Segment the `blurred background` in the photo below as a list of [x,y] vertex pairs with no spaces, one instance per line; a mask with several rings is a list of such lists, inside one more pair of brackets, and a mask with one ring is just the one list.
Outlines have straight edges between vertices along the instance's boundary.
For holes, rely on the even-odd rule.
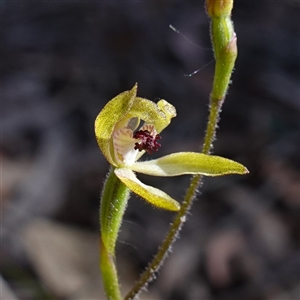
[[[93,129],[95,117],[110,99],[139,82],[138,95],[156,101],[162,97],[177,107],[177,116],[162,134],[162,147],[154,157],[177,151],[198,151],[201,146],[208,113],[208,100],[212,84],[214,63],[209,37],[209,21],[204,9],[204,0],[193,1],[1,1],[1,206],[1,283],[3,300],[77,300],[105,300],[98,269],[98,215],[100,191],[109,166],[97,146]],[[298,1],[242,1],[235,2],[233,17],[238,39],[239,53],[229,92],[223,108],[214,153],[239,161],[248,167],[251,173],[246,176],[230,176],[218,178],[205,178],[204,184],[178,240],[155,282],[149,286],[149,292],[141,295],[141,299],[170,300],[298,300],[300,291],[300,230],[300,161],[299,157],[300,65],[300,6]],[[132,197],[124,218],[117,248],[117,260],[123,292],[127,292],[156,251],[175,214],[153,208],[141,199]],[[189,182],[189,176],[165,179],[139,175],[143,182],[161,188],[181,202]],[[171,31],[169,23],[182,33]],[[184,76],[200,69],[194,76]]]

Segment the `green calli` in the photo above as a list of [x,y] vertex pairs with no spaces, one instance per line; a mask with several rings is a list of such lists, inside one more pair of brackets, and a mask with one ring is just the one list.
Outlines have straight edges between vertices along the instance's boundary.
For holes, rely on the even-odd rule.
[[[114,172],[121,182],[132,191],[156,207],[173,211],[177,211],[181,208],[179,203],[161,190],[144,184],[136,178],[135,172],[156,176],[177,176],[187,174],[200,174],[208,176],[217,176],[229,174],[245,174],[249,172],[244,166],[236,162],[222,157],[191,152],[184,152],[174,153],[157,159],[141,162],[137,161],[146,151],[150,153],[157,150],[157,139],[161,137],[158,135],[164,128],[168,126],[172,118],[176,116],[176,111],[174,107],[165,100],[161,100],[156,104],[149,100],[137,97],[137,84],[130,90],[122,93],[117,96],[107,103],[97,117],[95,123],[95,132],[97,141],[100,148],[107,160],[114,168]],[[142,120],[145,124],[138,130],[138,126]]]

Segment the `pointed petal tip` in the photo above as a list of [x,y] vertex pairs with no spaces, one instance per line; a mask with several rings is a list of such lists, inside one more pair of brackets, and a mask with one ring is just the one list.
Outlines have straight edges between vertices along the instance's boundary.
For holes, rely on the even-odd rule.
[[231,174],[244,175],[245,175],[250,173],[248,169],[243,164],[233,161],[235,164],[236,168],[233,170],[232,170]]
[[181,206],[178,202],[177,202],[175,206],[177,207],[173,210],[177,212],[180,210]]
[[138,86],[138,82],[136,82],[132,88],[131,91],[134,92],[134,93],[136,97]]
[[244,165],[244,173],[242,174],[246,174],[245,175],[250,173],[250,172]]
[[[180,203],[173,199],[173,202],[169,204],[167,210],[174,212],[176,212],[180,211],[181,207]],[[157,208],[165,209],[167,208],[165,208],[161,206],[161,207],[154,205],[153,206]]]
[[230,175],[228,174],[237,175],[245,175],[250,173],[248,169],[243,165],[239,163],[235,162],[235,168],[230,170],[228,173],[220,174],[223,175]]

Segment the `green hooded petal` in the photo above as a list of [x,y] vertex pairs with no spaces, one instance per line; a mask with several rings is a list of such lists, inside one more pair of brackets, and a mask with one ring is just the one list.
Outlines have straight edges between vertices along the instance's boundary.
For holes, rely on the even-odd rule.
[[159,208],[168,210],[173,211],[179,211],[180,205],[178,202],[162,191],[153,187],[146,185],[139,181],[135,175],[130,169],[126,168],[119,168],[114,171],[116,175],[128,188],[151,204]]
[[180,153],[175,153],[153,160],[134,163],[131,167],[132,170],[144,174],[156,176],[175,176],[187,174],[200,174],[208,176],[217,176],[231,174],[245,174],[249,172],[244,166],[234,161],[222,157],[202,154],[201,153],[187,152],[178,152]]
[[136,98],[137,88],[137,84],[129,91],[126,91],[120,94],[108,102],[98,115],[95,121],[95,133],[98,145],[106,158],[111,165],[118,166],[114,158],[113,147],[111,144],[112,134],[115,128],[116,124],[123,120],[121,119],[129,120],[125,116],[127,115]]
[[137,97],[132,106],[130,110],[130,115],[138,117],[146,123],[153,124],[158,134],[159,133],[170,124],[172,118],[176,116],[176,110],[174,106],[170,104],[165,100],[160,100],[157,104],[149,100],[143,98]]

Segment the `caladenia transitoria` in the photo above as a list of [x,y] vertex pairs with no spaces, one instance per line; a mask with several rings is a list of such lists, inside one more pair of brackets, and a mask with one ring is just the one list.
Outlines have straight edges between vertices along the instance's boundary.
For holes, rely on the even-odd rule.
[[[117,269],[115,263],[115,246],[125,210],[128,205],[131,191],[155,207],[169,211],[175,215],[169,231],[153,260],[137,282],[124,299],[134,299],[154,277],[156,273],[161,266],[172,244],[176,239],[198,190],[203,176],[219,176],[233,174],[248,174],[247,168],[237,162],[220,156],[210,155],[211,146],[215,138],[217,125],[221,108],[225,98],[234,64],[237,55],[236,38],[230,16],[233,2],[228,0],[206,0],[207,12],[211,19],[211,37],[216,61],[213,87],[210,98],[209,119],[207,125],[202,152],[175,152],[155,159],[144,161],[140,160],[145,152],[151,154],[160,150],[160,141],[163,137],[163,132],[177,113],[175,107],[165,100],[160,100],[156,103],[144,98],[137,96],[137,84],[127,91],[121,93],[109,101],[100,112],[95,121],[95,134],[100,149],[111,166],[102,191],[100,207],[100,267],[104,286],[108,299],[115,300],[121,299],[121,295]],[[181,204],[163,191],[140,181],[136,173],[140,173],[152,176],[169,177],[185,175],[192,175],[191,183]]]

